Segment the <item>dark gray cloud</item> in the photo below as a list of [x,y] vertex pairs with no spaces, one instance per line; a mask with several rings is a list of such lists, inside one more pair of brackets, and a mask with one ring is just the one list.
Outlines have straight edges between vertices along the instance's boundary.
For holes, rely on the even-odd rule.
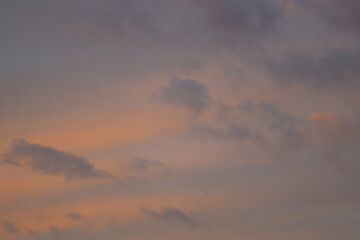
[[202,113],[209,105],[211,100],[207,92],[207,86],[203,83],[199,81],[188,79],[173,78],[169,80],[168,86],[160,88],[157,93],[154,94],[154,98],[164,104],[171,105],[178,108],[184,108],[192,113],[196,116]]
[[357,0],[297,0],[293,0],[298,6],[306,8],[312,10],[322,18],[342,30],[349,30],[360,34],[360,2]]
[[0,223],[3,230],[5,230],[7,233],[12,234],[21,233],[21,230],[11,222],[9,221],[1,221]]
[[139,209],[143,215],[153,219],[169,223],[175,223],[182,224],[189,227],[194,228],[199,227],[203,224],[201,224],[197,222],[187,215],[178,209],[166,207],[168,208],[162,208],[161,211],[156,211],[143,207]]
[[86,218],[85,216],[79,213],[75,212],[69,212],[65,214],[65,217],[71,220],[79,221],[80,220],[85,220]]
[[93,165],[84,158],[49,147],[37,144],[33,144],[21,139],[14,139],[10,147],[5,153],[1,162],[5,164],[11,164],[17,166],[30,166],[34,171],[49,175],[59,176],[63,176],[67,179],[105,178],[110,176],[110,174],[104,171],[96,170]]
[[318,88],[339,87],[347,89],[360,88],[360,70],[358,66],[360,65],[360,50],[331,50],[323,56],[317,58],[309,53],[289,52],[281,62],[272,62],[268,64],[269,70],[274,80],[284,85],[288,85],[293,84],[302,85],[313,88]]
[[175,1],[167,2],[156,0],[150,2],[143,0],[132,1],[126,0],[117,1],[113,0],[107,0],[100,3],[94,0],[86,1],[72,1],[66,0],[59,3],[41,1],[31,4],[24,2],[9,2],[4,4],[2,13],[27,19],[31,21],[35,28],[41,31],[49,28],[44,23],[62,32],[80,37],[91,37],[91,40],[109,41],[130,36],[152,38],[174,42],[189,39],[193,36],[200,37],[201,41],[208,42],[230,40],[235,43],[240,39],[252,38],[272,31],[282,14],[282,9],[275,0],[227,0],[219,2],[215,0]]
[[[227,0],[223,1],[211,0],[198,0],[194,2],[201,8],[200,13],[204,15],[204,22],[199,29],[195,29],[195,31],[203,32],[204,42],[208,43],[218,49],[231,49],[231,51],[236,51],[244,57],[246,54],[247,62],[255,54],[260,54],[259,47],[270,37],[275,33],[279,22],[282,18],[283,14],[282,8],[275,0]],[[251,48],[251,54],[247,52]]]
[[139,170],[149,170],[155,168],[162,168],[166,167],[166,165],[160,162],[155,161],[146,159],[141,157],[133,157],[132,160],[131,158],[127,164],[123,164],[122,166],[127,169],[136,171]]
[[200,0],[198,2],[205,11],[207,19],[207,23],[210,31],[220,32],[223,33],[220,37],[224,39],[231,37],[241,38],[252,37],[262,35],[269,32],[275,28],[277,22],[282,15],[282,9],[275,1],[269,0],[235,0],[215,1],[217,0],[204,1]]

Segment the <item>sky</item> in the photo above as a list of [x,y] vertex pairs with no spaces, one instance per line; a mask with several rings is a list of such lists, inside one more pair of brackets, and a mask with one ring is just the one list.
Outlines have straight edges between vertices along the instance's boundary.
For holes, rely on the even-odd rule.
[[264,240],[357,240],[360,236],[360,0],[66,0],[58,1],[36,0],[31,1],[1,0],[0,8],[0,240],[160,240],[164,239],[183,240]]

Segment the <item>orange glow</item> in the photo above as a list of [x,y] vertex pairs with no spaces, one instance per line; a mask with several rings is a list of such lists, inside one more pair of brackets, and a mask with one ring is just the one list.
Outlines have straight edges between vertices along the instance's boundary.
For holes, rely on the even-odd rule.
[[318,113],[315,113],[308,116],[308,120],[312,123],[319,127],[324,128],[326,128],[330,130],[335,130],[340,128],[341,124],[340,120],[336,117],[336,115],[330,112],[322,112]]

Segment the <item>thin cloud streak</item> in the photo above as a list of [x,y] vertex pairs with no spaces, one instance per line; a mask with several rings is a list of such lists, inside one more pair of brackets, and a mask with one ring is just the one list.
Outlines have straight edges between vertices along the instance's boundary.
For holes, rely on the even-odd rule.
[[18,167],[25,166],[30,166],[33,171],[48,175],[59,176],[63,176],[66,180],[78,179],[101,178],[108,178],[111,176],[108,172],[95,169],[93,165],[84,158],[49,147],[37,144],[33,144],[21,139],[13,140],[9,149],[5,153],[1,162],[1,163],[13,165]]

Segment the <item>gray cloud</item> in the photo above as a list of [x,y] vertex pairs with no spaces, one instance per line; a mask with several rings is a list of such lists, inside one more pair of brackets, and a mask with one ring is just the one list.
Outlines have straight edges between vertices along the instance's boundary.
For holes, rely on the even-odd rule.
[[267,128],[270,132],[274,132],[277,134],[277,138],[280,143],[286,145],[291,148],[296,148],[300,147],[304,145],[304,135],[300,132],[299,128],[302,122],[301,120],[295,117],[288,113],[282,111],[278,109],[276,105],[260,101],[257,106],[253,104],[253,108],[250,108],[250,111],[258,111],[258,118],[263,120],[267,123]]
[[235,43],[240,39],[250,38],[268,33],[275,27],[282,14],[281,8],[275,0],[225,0],[220,2],[215,0],[173,1],[165,3],[160,0],[155,0],[150,2],[143,0],[132,1],[126,0],[117,1],[107,0],[101,3],[97,1],[72,1],[66,0],[59,3],[40,1],[33,4],[14,2],[4,4],[3,13],[19,14],[29,19],[41,30],[46,29],[45,22],[56,29],[70,33],[74,36],[87,37],[98,40],[106,40],[117,39],[130,36],[150,38],[154,37],[158,40],[175,41],[184,40],[193,36],[200,37],[202,41],[226,41],[230,40]]
[[33,144],[21,139],[15,139],[3,157],[2,163],[15,165],[16,166],[30,166],[34,171],[49,175],[59,176],[63,176],[67,179],[105,178],[106,177],[110,177],[110,174],[104,171],[96,170],[93,165],[84,158],[49,147],[37,144]]
[[[189,135],[198,138],[212,138],[222,140],[253,141],[267,147],[282,146],[293,150],[301,148],[306,144],[306,140],[307,134],[305,130],[306,126],[303,119],[299,119],[287,113],[280,110],[276,105],[262,101],[255,103],[251,100],[246,100],[235,108],[227,109],[227,113],[222,116],[218,116],[220,120],[214,124],[210,125],[199,124],[191,126],[189,129]],[[222,107],[219,112],[223,112]],[[235,116],[240,114],[241,117]]]
[[3,221],[1,222],[0,222],[2,229],[3,229],[8,233],[13,234],[20,233],[21,231],[20,229],[11,222],[7,221]]
[[193,113],[195,117],[200,114],[208,107],[211,100],[207,92],[207,86],[203,83],[199,81],[189,79],[171,78],[169,82],[168,86],[160,88],[158,92],[154,94],[154,98],[158,100],[163,104],[172,105],[178,108],[183,108]]
[[204,139],[204,138],[211,137],[217,139],[224,140],[228,139],[241,140],[239,141],[251,139],[253,136],[249,128],[246,124],[242,123],[238,124],[238,123],[231,122],[231,123],[219,127],[215,127],[204,125],[196,125],[192,126],[189,130],[190,135],[193,136]]
[[199,3],[206,12],[208,26],[210,31],[224,34],[217,35],[221,38],[224,39],[235,37],[235,39],[251,37],[262,35],[269,32],[275,28],[277,22],[282,15],[281,7],[275,1],[269,0],[235,0],[215,1],[217,0],[203,1],[200,0]]
[[322,18],[342,30],[349,30],[360,34],[360,2],[357,0],[345,0],[347,1],[341,0],[293,0],[298,6],[303,7],[314,11]]
[[[320,117],[312,119],[310,124],[312,136],[316,142],[315,147],[321,151],[324,156],[323,158],[330,162],[332,166],[344,174],[345,179],[352,181],[359,181],[360,161],[360,152],[359,148],[360,140],[360,125],[359,121],[351,121],[339,118],[334,115],[331,117]],[[349,188],[353,188],[353,186],[346,186]]]
[[187,215],[178,209],[166,207],[168,208],[162,208],[161,211],[156,211],[143,207],[139,209],[143,215],[144,215],[150,218],[165,222],[175,223],[179,223],[192,228],[199,227],[202,225],[191,218]]
[[303,119],[298,118],[288,113],[281,110],[274,104],[261,101],[255,104],[252,100],[248,100],[238,105],[239,110],[247,114],[255,120],[256,125],[253,125],[254,131],[258,131],[255,140],[266,146],[271,146],[278,145],[290,150],[300,149],[305,146],[307,133],[306,130],[306,125]]
[[360,65],[360,50],[331,50],[326,55],[316,58],[309,53],[289,52],[281,62],[272,62],[268,64],[269,69],[272,76],[275,81],[285,85],[295,84],[302,85],[313,88],[317,88],[340,87],[348,89],[359,88],[360,86],[360,70],[358,66]]
[[150,160],[140,157],[132,157],[134,158],[130,159],[129,163],[123,165],[124,168],[131,170],[136,170],[134,171],[141,170],[149,170],[155,168],[162,168],[166,165],[160,162]]
[[85,220],[86,218],[86,217],[79,213],[75,212],[69,212],[65,214],[65,217],[69,219],[77,221],[81,220]]

